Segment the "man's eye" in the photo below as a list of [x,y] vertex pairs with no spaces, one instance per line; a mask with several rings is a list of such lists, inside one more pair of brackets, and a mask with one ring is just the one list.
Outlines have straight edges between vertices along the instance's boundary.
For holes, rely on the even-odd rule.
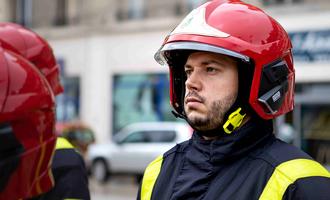
[[211,67],[207,67],[206,70],[208,72],[215,72],[217,70],[215,68]]
[[189,76],[192,72],[192,70],[190,69],[189,69],[185,70],[186,77],[187,76]]

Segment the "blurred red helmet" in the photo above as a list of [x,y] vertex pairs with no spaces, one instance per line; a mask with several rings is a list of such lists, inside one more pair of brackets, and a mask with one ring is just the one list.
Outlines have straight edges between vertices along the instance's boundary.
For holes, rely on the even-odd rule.
[[[195,51],[202,51],[213,52],[226,55],[234,58],[239,61],[239,80],[247,79],[248,87],[244,86],[245,90],[240,90],[238,95],[245,96],[246,102],[259,116],[265,119],[271,119],[277,116],[288,112],[293,109],[294,101],[293,97],[294,89],[294,73],[293,60],[291,50],[292,46],[288,35],[279,23],[258,8],[237,0],[215,0],[206,3],[191,12],[168,36],[159,50],[155,55],[155,59],[161,64],[167,64],[170,69],[170,83],[171,103],[176,112],[184,116],[183,101],[185,90],[185,83],[186,78],[184,74],[183,67],[190,52]],[[247,70],[244,68],[250,68],[250,75],[240,72]]]
[[11,23],[5,22],[7,23],[0,23],[0,45],[9,50],[14,52],[24,57],[35,65],[41,72],[45,76],[53,91],[55,95],[60,94],[63,90],[59,77],[59,67],[53,54],[52,48],[50,46],[45,40],[35,33],[19,25]]
[[[53,76],[58,74],[57,70],[51,71],[57,67],[52,53],[48,44],[34,33],[14,24],[5,24],[1,23],[0,28],[1,41],[0,48],[0,138],[1,142],[0,147],[0,199],[14,199],[29,198],[40,194],[49,191],[54,184],[50,166],[55,147],[56,136],[55,133],[55,103],[54,92],[59,92],[61,87],[58,83],[48,81],[54,81]],[[48,62],[53,66],[47,67]]]

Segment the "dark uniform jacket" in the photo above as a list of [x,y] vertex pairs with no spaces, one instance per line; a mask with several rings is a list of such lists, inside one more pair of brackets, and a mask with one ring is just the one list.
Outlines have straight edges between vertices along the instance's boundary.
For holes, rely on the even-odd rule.
[[90,195],[88,185],[87,170],[86,172],[85,164],[82,157],[66,139],[62,138],[57,138],[56,149],[52,164],[52,171],[54,178],[55,186],[48,192],[40,196],[32,199],[35,200],[63,200],[67,199],[82,200],[90,200]]
[[152,162],[146,169],[141,187],[139,191],[137,199],[170,200],[244,200],[265,199],[269,200],[278,199],[295,199],[326,200],[330,200],[330,176],[329,172],[305,153],[293,146],[276,139],[272,133],[272,128],[271,123],[267,125],[264,121],[250,121],[237,131],[229,135],[225,135],[218,140],[210,141],[203,140],[196,131],[190,140],[177,145],[173,148]]

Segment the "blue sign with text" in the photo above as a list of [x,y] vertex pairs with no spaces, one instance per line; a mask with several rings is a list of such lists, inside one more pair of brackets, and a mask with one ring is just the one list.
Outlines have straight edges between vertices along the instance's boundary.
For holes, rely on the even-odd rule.
[[293,46],[293,50],[294,60],[298,62],[329,62],[330,60],[330,30],[320,30],[316,31],[293,32],[289,33]]

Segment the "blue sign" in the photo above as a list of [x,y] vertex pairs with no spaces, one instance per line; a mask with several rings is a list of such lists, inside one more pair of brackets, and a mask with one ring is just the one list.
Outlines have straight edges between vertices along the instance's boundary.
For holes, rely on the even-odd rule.
[[294,60],[298,62],[330,62],[330,30],[320,30],[318,31],[311,31],[297,32],[293,32],[289,33],[289,35],[291,39],[293,47],[293,50]]

